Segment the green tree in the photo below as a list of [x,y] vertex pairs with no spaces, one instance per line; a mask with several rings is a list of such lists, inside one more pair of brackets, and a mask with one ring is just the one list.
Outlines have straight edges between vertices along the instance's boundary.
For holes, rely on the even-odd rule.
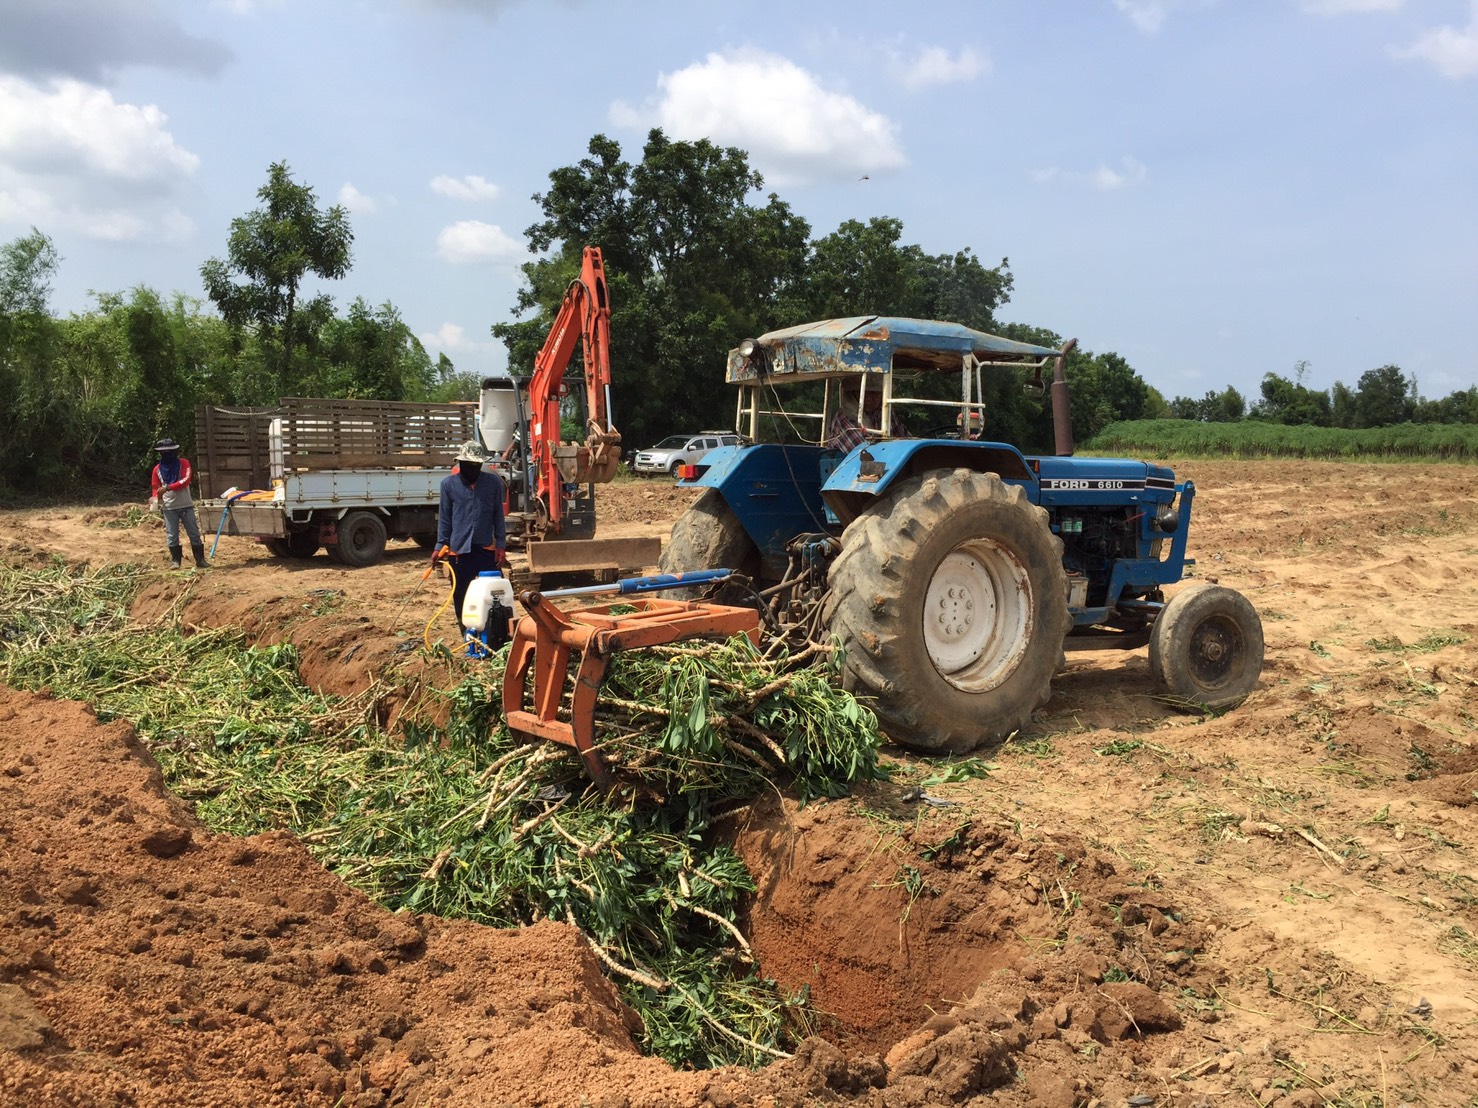
[[[1240,421],[1246,413],[1246,403],[1240,392],[1233,387],[1229,386],[1220,393],[1210,389],[1200,401],[1189,397],[1178,396],[1168,405],[1165,414],[1171,418],[1220,423]],[[1148,413],[1145,418],[1158,418]]]
[[1423,423],[1466,424],[1478,424],[1478,385],[1465,390],[1457,391],[1439,400],[1430,400],[1421,399],[1417,400],[1414,422]]
[[[1331,426],[1332,422],[1332,409],[1329,394],[1308,388],[1299,383],[1272,373],[1266,373],[1260,386],[1261,398],[1252,408],[1252,418],[1287,425]],[[1308,363],[1299,362],[1295,372],[1301,378]]]
[[232,221],[226,260],[211,257],[200,268],[206,292],[229,324],[238,329],[254,326],[268,354],[279,385],[291,393],[298,384],[294,346],[317,335],[315,328],[332,316],[331,300],[322,294],[300,304],[304,279],[311,274],[327,280],[342,278],[350,270],[353,233],[342,205],[319,210],[313,188],[294,181],[285,161],[269,165],[267,183],[256,192],[264,206]]
[[1362,428],[1386,426],[1411,421],[1417,397],[1415,380],[1406,378],[1399,366],[1389,364],[1363,373],[1356,385],[1355,414],[1356,426]]
[[1113,352],[1096,355],[1074,351],[1065,369],[1072,397],[1072,423],[1075,442],[1084,443],[1109,423],[1146,418],[1150,400],[1150,388],[1123,357]]
[[1354,428],[1356,424],[1356,393],[1349,386],[1337,381],[1331,388],[1331,426],[1343,428]]
[[44,478],[62,431],[71,415],[74,397],[54,379],[53,363],[60,332],[48,309],[52,281],[61,261],[50,239],[34,226],[30,233],[0,247],[0,482],[24,489]]
[[640,164],[628,164],[616,142],[600,134],[591,139],[586,159],[550,173],[550,189],[534,197],[545,217],[526,231],[532,249],[549,255],[527,264],[515,311],[532,318],[494,326],[493,333],[506,344],[514,372],[528,374],[570,280],[578,275],[582,247],[596,244],[603,252],[611,312],[614,421],[632,446],[674,429],[716,426],[732,423],[731,396],[722,384],[726,350],[741,337],[765,330],[796,310],[810,227],[773,194],[760,206],[748,202],[764,183],[739,149],[718,147],[706,140],[678,143],[656,129],[649,134]]
[[855,220],[844,221],[836,231],[815,241],[808,279],[810,292],[808,316],[815,319],[869,315],[920,316],[925,297],[922,250],[918,247],[901,245],[902,221],[891,217],[876,217],[865,223]]
[[372,309],[361,296],[352,303],[346,317],[327,319],[319,333],[313,375],[306,383],[312,395],[355,397],[391,401],[424,401],[430,397],[437,373],[422,343],[403,321],[398,310],[388,302]]

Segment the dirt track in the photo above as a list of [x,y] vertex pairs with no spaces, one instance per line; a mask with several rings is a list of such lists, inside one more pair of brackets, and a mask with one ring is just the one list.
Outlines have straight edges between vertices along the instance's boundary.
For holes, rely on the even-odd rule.
[[[1154,698],[1144,657],[1073,653],[1049,703],[976,781],[927,783],[938,766],[900,756],[898,779],[850,803],[760,806],[732,829],[760,884],[750,936],[766,971],[833,1014],[825,1038],[767,1071],[680,1074],[634,1051],[627,1014],[575,933],[552,923],[515,933],[382,912],[326,874],[285,836],[238,841],[208,835],[163,791],[150,759],[123,724],[99,725],[78,706],[0,691],[0,1104],[289,1105],[784,1102],[1123,1104],[1134,1095],[1165,1104],[1478,1104],[1478,526],[1469,468],[1193,462],[1177,469],[1197,481],[1196,572],[1247,592],[1264,616],[1268,658],[1262,686],[1240,710],[1210,721],[1175,714]],[[333,692],[358,691],[389,666],[421,666],[412,644],[439,602],[430,583],[414,594],[424,557],[409,543],[371,570],[276,562],[251,543],[223,539],[214,569],[150,580],[134,613],[297,640],[308,680]],[[0,559],[164,560],[158,525],[120,529],[121,507],[7,514]],[[605,533],[663,533],[691,495],[655,481],[603,489]],[[918,786],[947,808],[904,799]]]

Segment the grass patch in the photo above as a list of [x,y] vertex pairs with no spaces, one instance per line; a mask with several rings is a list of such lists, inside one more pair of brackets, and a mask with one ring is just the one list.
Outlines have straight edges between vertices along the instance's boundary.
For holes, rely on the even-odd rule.
[[1366,645],[1378,652],[1403,653],[1427,653],[1439,651],[1449,646],[1460,645],[1468,641],[1469,636],[1461,632],[1453,631],[1433,631],[1411,644],[1404,643],[1398,636],[1393,635],[1366,640]]

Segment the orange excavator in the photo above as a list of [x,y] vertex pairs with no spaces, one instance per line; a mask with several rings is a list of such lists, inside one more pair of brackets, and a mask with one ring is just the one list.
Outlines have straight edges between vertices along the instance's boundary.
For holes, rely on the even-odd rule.
[[[548,509],[548,530],[558,535],[565,530],[568,490],[579,485],[608,482],[615,474],[620,458],[621,436],[611,421],[610,309],[600,248],[587,245],[583,252],[581,275],[568,286],[557,317],[535,359],[529,394],[532,461],[537,471],[537,496]],[[565,378],[577,341],[581,343],[584,366],[586,437],[584,443],[561,442],[561,403],[569,392]]]
[[[508,514],[510,539],[523,541],[530,560],[529,574],[592,573],[609,581],[621,570],[635,570],[657,563],[659,539],[595,540],[594,486],[611,480],[619,466],[621,437],[611,418],[610,306],[600,248],[589,245],[583,249],[581,274],[568,285],[553,325],[536,356],[531,378],[490,378],[484,381],[478,420],[484,444],[503,457],[502,471],[509,488]],[[578,344],[583,362],[583,441],[564,441],[562,431],[562,407],[579,379],[567,376]]]

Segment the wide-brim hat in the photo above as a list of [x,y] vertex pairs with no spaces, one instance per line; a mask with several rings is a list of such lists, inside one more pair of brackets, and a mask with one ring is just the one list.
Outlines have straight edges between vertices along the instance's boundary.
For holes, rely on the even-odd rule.
[[172,438],[167,437],[159,440],[154,444],[154,449],[159,452],[180,451],[180,445]]
[[460,447],[455,461],[481,464],[486,462],[488,455],[484,447],[477,440],[469,440]]

